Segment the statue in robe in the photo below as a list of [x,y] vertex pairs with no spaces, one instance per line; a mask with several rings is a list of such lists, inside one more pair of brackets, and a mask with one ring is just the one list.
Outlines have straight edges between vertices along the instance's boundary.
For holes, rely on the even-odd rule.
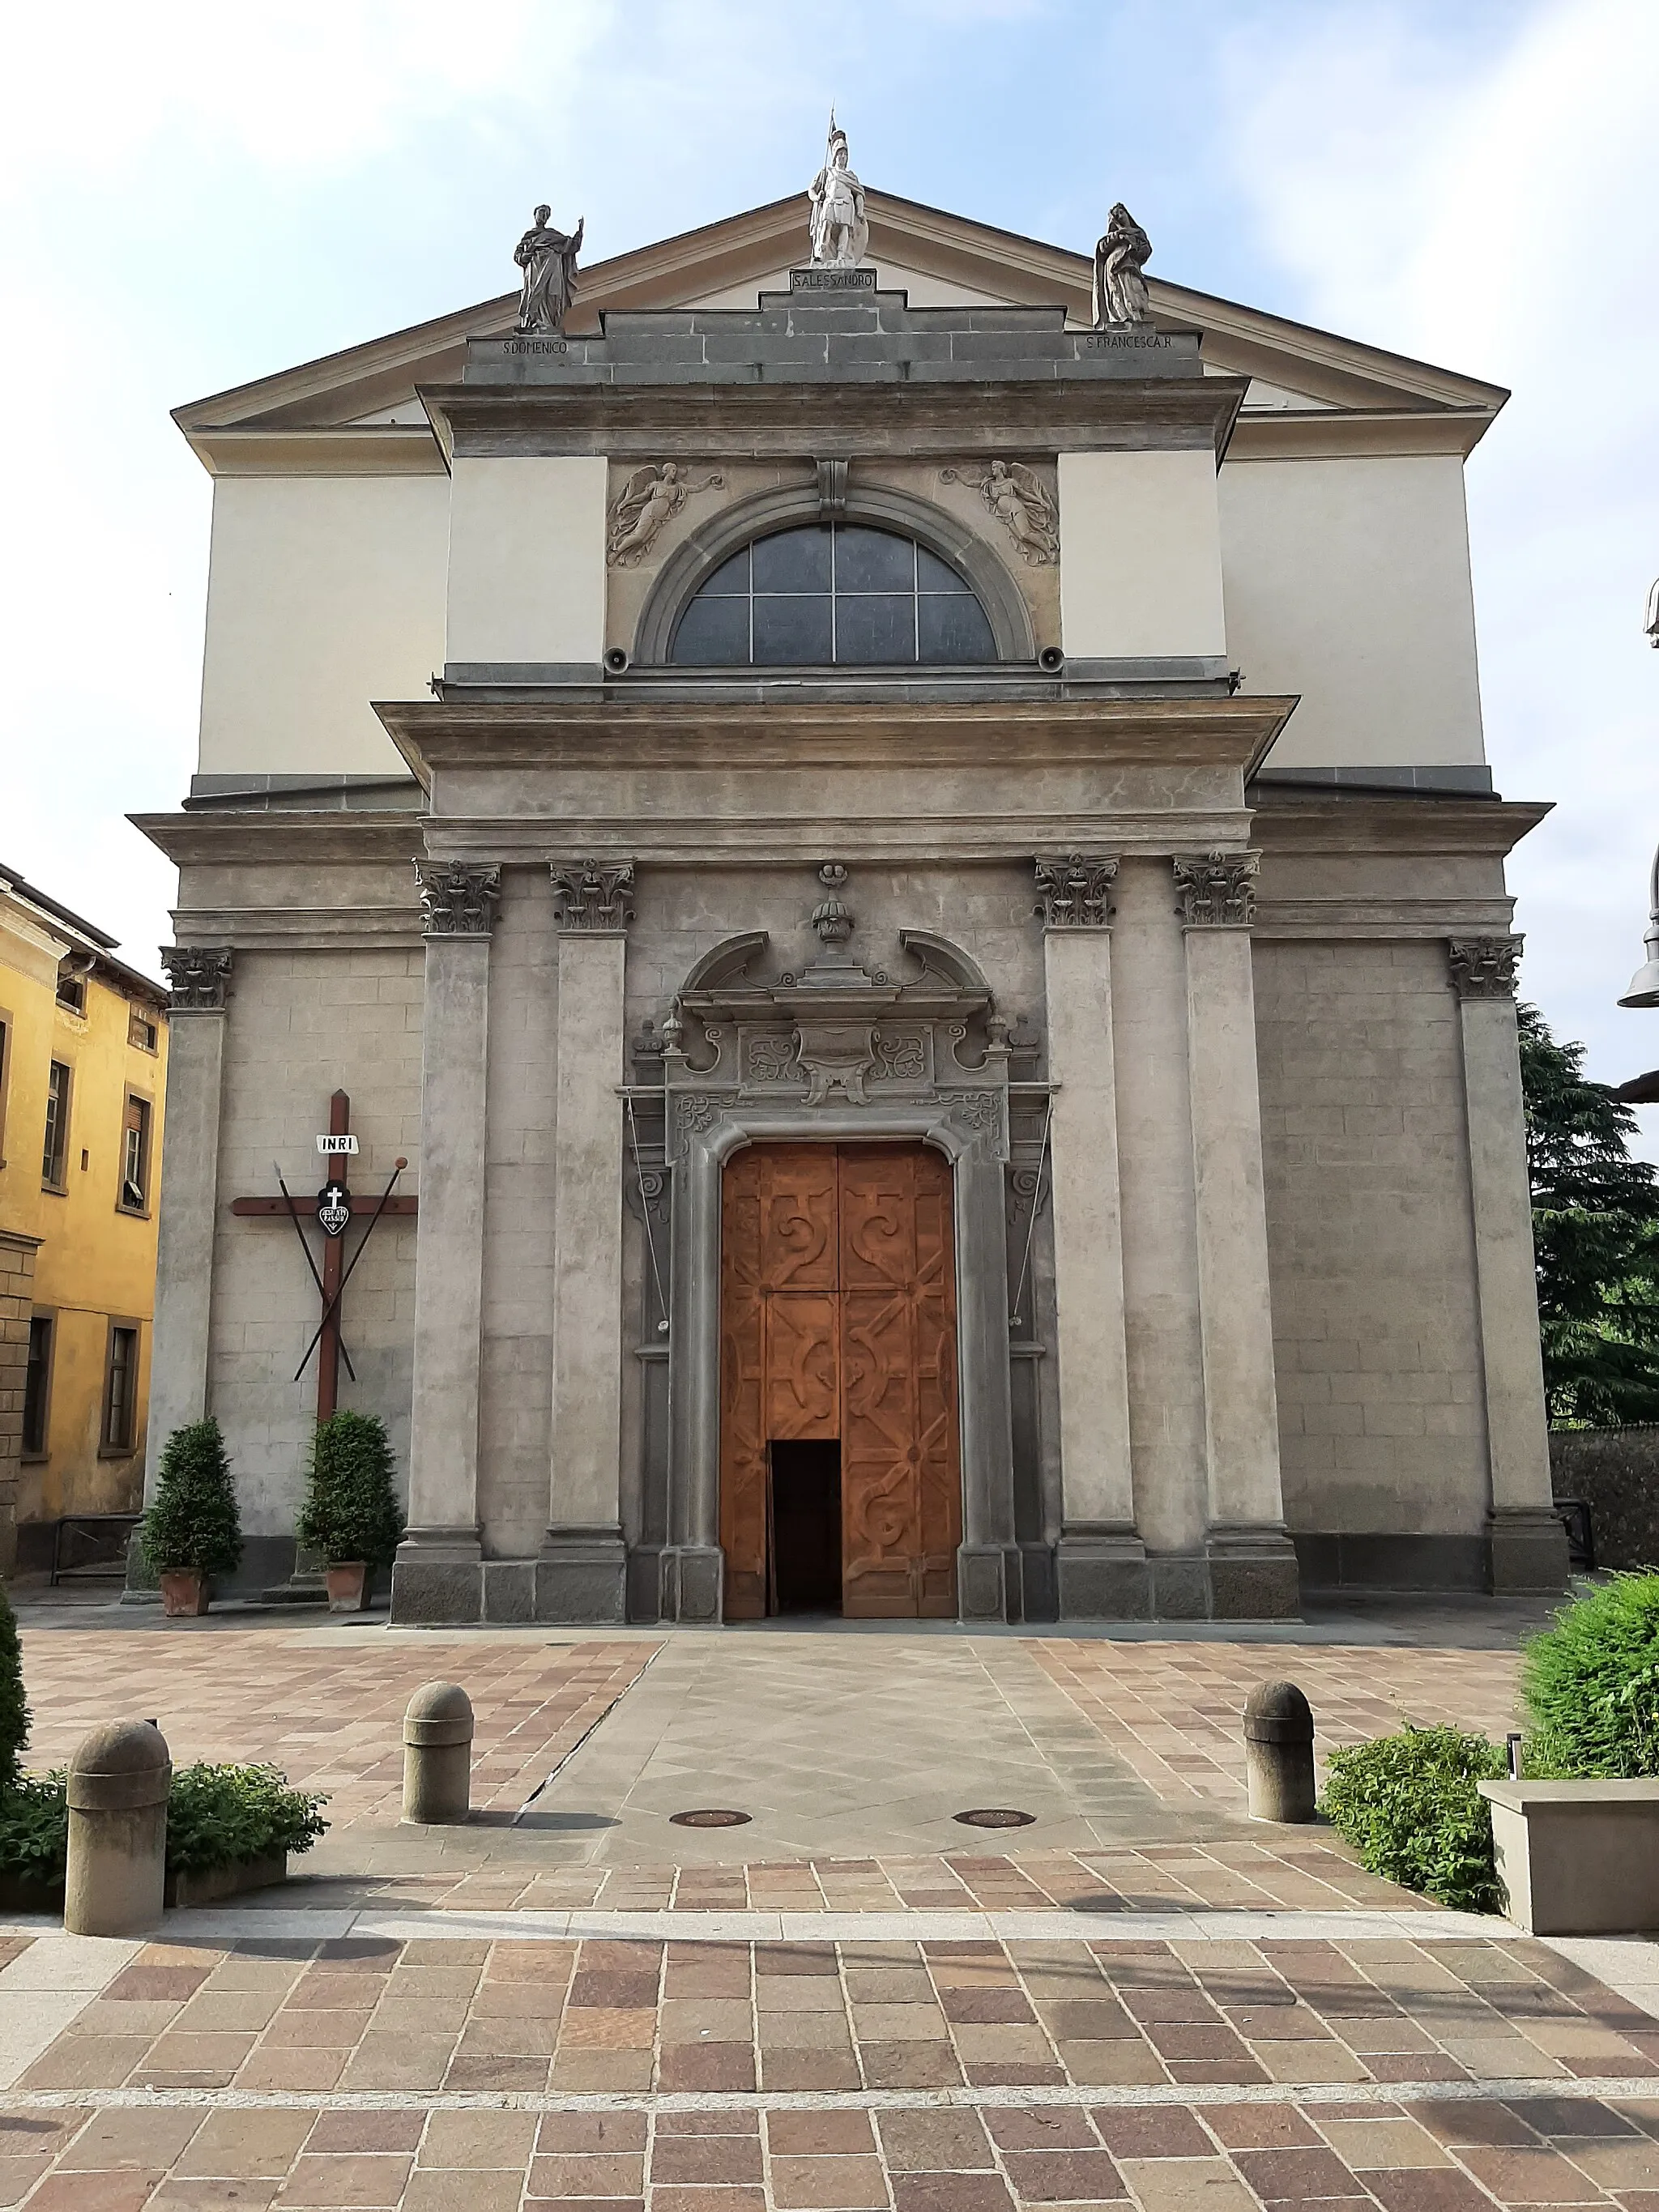
[[1110,209],[1107,230],[1096,246],[1094,270],[1094,317],[1096,328],[1146,324],[1150,319],[1147,287],[1142,272],[1152,250],[1147,235],[1121,202]]
[[585,234],[585,216],[579,222],[575,234],[568,235],[549,226],[550,207],[544,203],[534,210],[534,226],[523,234],[513,257],[523,273],[518,330],[520,333],[561,332],[575,290],[576,259]]
[[847,134],[836,125],[832,109],[824,164],[809,188],[812,258],[814,264],[848,268],[860,266],[867,246],[869,232],[864,189],[850,167]]

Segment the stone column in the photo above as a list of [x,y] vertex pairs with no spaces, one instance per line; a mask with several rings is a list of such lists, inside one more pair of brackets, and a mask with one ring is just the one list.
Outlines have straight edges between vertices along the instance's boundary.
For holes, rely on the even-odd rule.
[[552,866],[558,946],[553,1356],[549,1526],[536,1571],[536,1617],[568,1622],[619,1623],[626,1618],[626,1552],[620,1523],[623,1129],[625,933],[632,915],[633,866],[592,862]]
[[1074,856],[1036,863],[1038,913],[1043,922],[1048,1073],[1053,1084],[1049,1130],[1052,1182],[1063,1519],[1056,1565],[1060,1618],[1139,1618],[1151,1608],[1146,1548],[1134,1524],[1111,989],[1111,896],[1118,861]]
[[[234,956],[228,947],[163,947],[160,955],[170,985],[164,1148],[145,1457],[145,1503],[153,1499],[163,1448],[174,1430],[205,1418],[208,1407],[211,1309],[227,1007]],[[141,1568],[136,1547],[130,1556],[129,1583],[134,1592],[154,1596],[155,1581]]]
[[1459,1000],[1478,1306],[1489,1461],[1491,1578],[1493,1592],[1560,1590],[1567,1583],[1569,1562],[1565,1528],[1553,1512],[1537,1309],[1536,1277],[1514,998],[1520,938],[1450,940],[1448,950],[1451,981]]
[[1256,855],[1215,854],[1173,860],[1186,948],[1188,1069],[1204,1379],[1209,1528],[1206,1543],[1213,1615],[1223,1619],[1295,1616],[1300,1604],[1296,1557],[1284,1525],[1264,1189],[1250,940]]
[[501,881],[500,867],[417,861],[426,939],[419,1198],[408,1525],[394,1567],[391,1610],[394,1621],[431,1623],[477,1620],[483,1614],[483,1568],[477,1504],[477,1479],[486,1133],[489,947]]

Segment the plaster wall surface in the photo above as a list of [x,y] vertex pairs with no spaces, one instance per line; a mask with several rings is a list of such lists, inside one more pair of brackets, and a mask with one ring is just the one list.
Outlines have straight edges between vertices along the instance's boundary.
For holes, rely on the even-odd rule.
[[430,673],[442,664],[448,483],[441,475],[369,477],[221,477],[216,481],[204,668],[199,768],[203,773],[406,774],[402,761],[372,711],[373,700],[422,696]]
[[1268,766],[1480,764],[1484,755],[1462,459],[1453,454],[1227,462],[1219,474],[1219,507],[1228,649],[1247,692],[1299,694],[1301,702],[1270,755]]
[[[245,1528],[250,1534],[289,1537],[302,1490],[306,1452],[315,1415],[315,1359],[296,1382],[294,1371],[320,1316],[318,1296],[287,1219],[233,1218],[228,1202],[238,1195],[275,1194],[274,1159],[302,1209],[323,1179],[315,1145],[334,1089],[346,1089],[362,1151],[349,1165],[354,1190],[383,1190],[398,1154],[410,1161],[398,1191],[418,1192],[423,955],[418,944],[408,951],[238,951],[226,1031],[208,1408],[221,1419],[235,1473]],[[385,1419],[401,1476],[407,1471],[416,1224],[392,1218],[379,1224],[343,1300],[342,1330],[357,1370],[356,1382],[341,1366],[339,1404]]]
[[1220,655],[1227,651],[1214,458],[1207,450],[1061,453],[1059,459],[1061,637],[1068,656],[1095,658]]
[[1254,960],[1283,1485],[1287,1522],[1293,1530],[1477,1534],[1486,1516],[1487,1477],[1458,1012],[1440,941],[1258,940]]
[[607,463],[600,457],[459,458],[453,465],[449,532],[447,623],[444,658],[448,663],[599,663],[604,646],[605,582],[605,550]]

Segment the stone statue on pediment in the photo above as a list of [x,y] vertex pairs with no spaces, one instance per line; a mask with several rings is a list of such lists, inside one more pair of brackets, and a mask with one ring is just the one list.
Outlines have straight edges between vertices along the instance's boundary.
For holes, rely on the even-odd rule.
[[860,266],[867,246],[869,232],[863,186],[850,167],[847,134],[836,125],[832,108],[824,163],[809,189],[813,264],[819,265],[851,268]]
[[1096,246],[1094,268],[1094,319],[1096,328],[1145,325],[1150,320],[1148,291],[1142,271],[1152,251],[1147,234],[1136,223],[1123,204],[1118,203],[1110,209],[1107,230]]
[[544,203],[534,210],[534,225],[523,234],[513,255],[522,273],[521,299],[517,329],[521,333],[561,333],[576,289],[576,261],[585,232],[585,216],[580,220],[575,233],[568,235],[549,226],[550,206]]

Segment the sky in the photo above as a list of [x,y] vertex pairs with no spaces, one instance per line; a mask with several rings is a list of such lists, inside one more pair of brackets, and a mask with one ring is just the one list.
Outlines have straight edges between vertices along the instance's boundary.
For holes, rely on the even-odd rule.
[[[805,187],[833,99],[866,183],[1086,252],[1120,198],[1152,235],[1152,274],[1499,382],[1515,393],[1467,475],[1488,748],[1501,792],[1557,805],[1511,860],[1527,995],[1609,1082],[1659,1065],[1659,1015],[1615,1007],[1639,958],[1659,813],[1659,658],[1642,635],[1645,593],[1659,569],[1659,6],[1632,0],[845,0],[812,9],[767,0],[337,0],[327,9],[258,10],[212,0],[21,10],[7,36],[12,97],[0,146],[0,401],[9,434],[0,535],[0,860],[118,936],[133,963],[155,974],[174,873],[125,817],[177,805],[193,766],[210,485],[168,418],[174,405],[511,289],[511,246],[542,198],[563,223],[586,213],[590,262]],[[1659,1109],[1649,1109],[1642,1147],[1659,1158]]]

